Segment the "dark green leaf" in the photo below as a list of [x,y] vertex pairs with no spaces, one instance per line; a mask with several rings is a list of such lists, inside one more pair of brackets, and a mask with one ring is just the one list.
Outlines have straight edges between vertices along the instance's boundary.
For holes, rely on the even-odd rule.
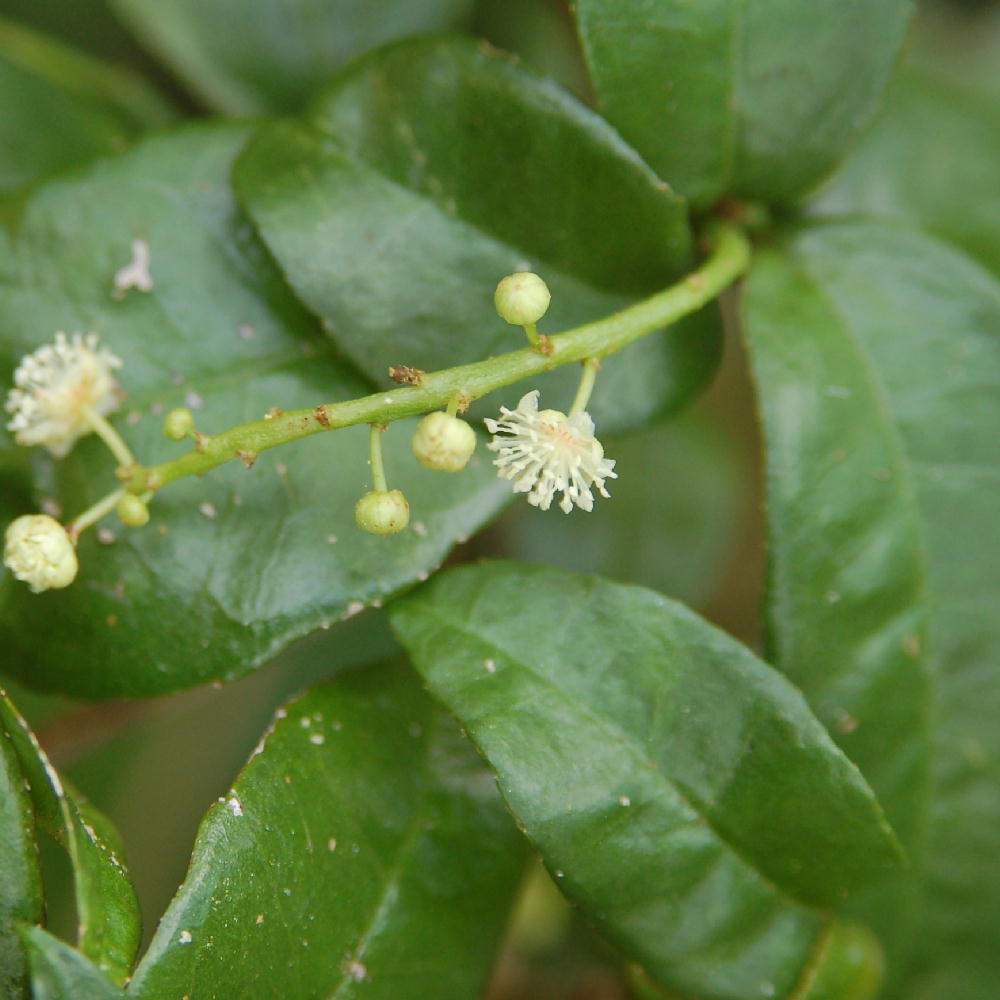
[[[802,400],[829,413],[836,401],[818,397],[819,368],[828,363],[813,341],[839,332],[843,350],[866,370],[866,390],[843,403],[844,445],[852,454],[854,502],[869,495],[873,506],[867,553],[856,549],[852,589],[839,582],[845,599],[870,589],[869,607],[852,609],[873,625],[869,645],[859,647],[858,686],[866,684],[870,653],[883,643],[886,657],[902,666],[897,643],[910,650],[912,605],[898,572],[911,559],[908,488],[914,492],[928,554],[932,661],[937,671],[935,797],[931,817],[923,924],[917,931],[916,974],[900,994],[910,1000],[978,1000],[990,994],[1000,974],[1000,800],[996,792],[1000,754],[1000,690],[996,669],[1000,643],[996,565],[1000,562],[1000,536],[996,529],[996,496],[1000,478],[1000,283],[964,256],[903,226],[859,222],[820,226],[799,234],[788,248],[789,262],[767,261],[757,298],[798,289],[783,316],[767,311],[772,328],[751,336],[794,346],[798,367],[789,362],[771,412],[785,397],[789,416],[802,414]],[[917,711],[909,685],[921,685],[920,675],[904,673],[881,697],[884,739],[905,746],[901,710]],[[827,467],[827,526],[841,525],[844,483],[835,460]],[[872,406],[867,439],[853,438],[857,410]],[[789,447],[783,453],[790,470],[801,457]],[[828,642],[840,642],[832,619],[828,618]],[[794,428],[785,425],[786,445],[795,444]],[[829,384],[841,384],[843,370],[837,369]],[[841,624],[857,636],[848,613]],[[866,455],[879,465],[865,472]],[[883,482],[881,498],[870,481]],[[884,610],[898,608],[895,622]]]
[[802,194],[833,167],[849,141],[874,112],[913,7],[913,0],[842,0],[804,3],[800,0],[718,0],[693,4],[685,0],[576,0],[576,15],[600,110],[664,178],[699,206],[706,206],[725,193],[783,202]]
[[792,686],[734,641],[681,606],[647,590],[543,568],[496,563],[450,571],[392,606],[390,617],[432,691],[453,711],[498,773],[502,793],[565,892],[624,950],[666,986],[706,997],[743,998],[760,983],[761,995],[787,996],[799,976],[821,921],[791,898],[838,905],[846,893],[879,878],[899,864],[898,846],[866,784],[834,745]]
[[[928,803],[930,681],[926,659],[925,553],[913,477],[881,377],[844,316],[808,275],[774,253],[757,256],[746,301],[746,327],[767,445],[767,496],[769,551],[768,617],[771,660],[799,686],[831,733],[872,784],[893,825],[912,853],[919,853]],[[895,891],[889,903],[888,931],[902,931],[900,908],[913,903],[912,894]]]
[[464,22],[472,0],[383,0],[375,5],[367,0],[329,0],[318,4],[309,0],[242,0],[237,13],[228,0],[174,0],[166,4],[153,0],[110,0],[111,5],[147,45],[165,60],[187,85],[215,108],[232,113],[248,114],[291,109],[301,104],[317,86],[348,60],[386,41],[410,34],[438,31]]
[[43,917],[42,888],[37,851],[34,818],[24,776],[16,750],[4,731],[0,728],[0,877],[0,996],[14,1000],[27,996],[26,960],[16,931],[19,923],[40,923]]
[[13,23],[0,19],[0,191],[7,192],[54,171],[123,147],[142,128],[165,123],[171,114],[153,91],[137,77],[111,67]]
[[[405,41],[366,58],[323,94],[303,120],[279,122],[260,131],[238,163],[236,178],[239,194],[294,288],[362,371],[384,382],[388,365],[406,364],[430,371],[524,346],[524,333],[498,319],[491,298],[498,279],[515,270],[536,270],[549,283],[554,301],[540,328],[550,333],[614,311],[636,296],[667,285],[691,264],[691,243],[683,204],[606,124],[553,84],[533,77],[498,52],[462,39]],[[714,365],[717,343],[710,320],[664,339],[652,336],[607,361],[591,411],[601,426],[639,422],[700,386]],[[577,373],[564,368],[538,384],[555,407],[567,407]],[[517,399],[524,386],[510,391],[506,399]]]
[[73,868],[80,950],[111,979],[122,983],[130,975],[140,938],[140,921],[136,896],[121,858],[121,846],[117,834],[106,819],[88,803],[80,802],[69,794],[28,727],[11,702],[4,695],[0,700],[0,725],[17,752],[40,826],[67,848]]
[[488,777],[453,724],[422,692],[412,671],[396,665],[347,674],[315,689],[283,710],[227,797],[210,811],[201,829],[188,878],[168,910],[129,990],[142,1000],[203,996],[385,998],[427,996],[444,1000],[475,997],[492,960],[523,861],[521,843]]
[[[0,579],[0,639],[8,652],[7,669],[34,686],[93,696],[116,694],[148,695],[250,671],[299,635],[370,605],[435,568],[456,541],[478,528],[509,497],[509,486],[496,480],[483,448],[468,470],[449,479],[419,467],[409,451],[410,424],[402,424],[385,435],[390,483],[405,490],[412,508],[413,529],[391,539],[366,535],[354,526],[353,505],[367,482],[367,428],[353,428],[262,455],[251,472],[237,462],[204,477],[171,483],[153,502],[151,524],[131,531],[112,521],[116,542],[103,546],[91,530],[80,541],[81,575],[69,589],[35,595],[5,572]],[[284,285],[233,203],[226,183],[232,160],[247,135],[242,126],[197,126],[149,139],[125,155],[39,189],[0,240],[0,355],[9,374],[20,355],[52,339],[55,330],[95,330],[126,362],[119,376],[131,398],[114,420],[141,460],[151,464],[184,452],[160,433],[163,411],[187,401],[196,407],[199,426],[209,433],[261,416],[272,407],[304,407],[366,393],[371,388],[335,356],[331,345]],[[36,503],[56,498],[69,518],[116,486],[110,454],[91,436],[57,465],[40,453],[35,460]],[[154,289],[114,296],[113,275],[129,261],[131,241],[140,237],[149,243]]]
[[915,73],[902,74],[891,90],[884,113],[819,200],[816,208],[823,214],[852,213],[879,215],[912,221],[964,249],[1000,275],[1000,103]]
[[126,994],[112,983],[79,952],[50,934],[41,927],[32,927],[23,930],[22,937],[26,947],[31,969],[32,1000],[124,1000]]

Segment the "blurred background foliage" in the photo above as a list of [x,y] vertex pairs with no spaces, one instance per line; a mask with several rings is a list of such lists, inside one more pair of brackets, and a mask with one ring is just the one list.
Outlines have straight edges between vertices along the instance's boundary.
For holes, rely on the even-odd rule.
[[[452,553],[451,562],[502,555],[643,584],[680,599],[758,650],[764,560],[759,432],[744,361],[734,331],[729,330],[723,364],[710,391],[687,412],[642,431],[606,441],[606,452],[618,461],[613,503],[601,505],[590,515],[563,519],[517,503],[486,531]],[[297,690],[339,671],[382,659],[397,649],[381,611],[371,610],[327,632],[318,632],[290,648],[269,666],[236,683],[143,702],[74,703],[7,684],[55,762],[113,820],[124,837],[143,912],[147,940],[184,873],[197,827],[210,803],[225,793],[277,707]],[[214,114],[213,101],[168,59],[155,58],[156,37],[137,28],[142,4],[111,0],[1,0],[0,13],[0,192],[12,192],[55,170],[125,146],[135,135],[181,116]],[[490,1000],[611,1000],[631,995],[602,946],[587,933],[540,870],[529,877],[489,994]],[[1000,3],[995,0],[927,0],[912,28],[903,71],[970,95],[1000,122]],[[588,84],[567,7],[561,0],[479,0],[463,14],[468,28],[588,100]],[[818,200],[816,210],[835,209],[864,182],[864,161],[877,159],[884,125],[878,121]],[[66,863],[55,849],[44,858],[51,892],[50,927],[69,936],[74,918]],[[969,164],[936,161],[936,174],[943,184]],[[937,158],[962,157],[957,146],[938,143]],[[284,108],[295,106],[297,96],[287,91],[275,100]],[[908,102],[905,81],[890,100]],[[997,132],[981,140],[996,144]]]

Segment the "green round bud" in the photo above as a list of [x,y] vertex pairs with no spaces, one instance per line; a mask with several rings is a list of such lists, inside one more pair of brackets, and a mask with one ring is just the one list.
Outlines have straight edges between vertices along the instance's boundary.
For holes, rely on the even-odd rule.
[[510,324],[523,326],[537,323],[547,311],[551,298],[547,285],[538,275],[530,272],[518,272],[503,278],[497,286],[494,298],[495,307],[500,317]]
[[131,494],[126,494],[117,502],[116,511],[123,524],[130,527],[141,527],[148,523],[150,516],[148,506],[136,496]]
[[181,407],[170,410],[164,418],[163,431],[164,435],[171,440],[179,441],[185,438],[194,430],[195,424],[194,416],[188,408]]
[[437,471],[457,472],[465,468],[476,447],[476,434],[470,424],[465,421],[441,411],[429,413],[421,421],[412,440],[412,448],[415,456],[424,467]]
[[409,522],[409,505],[401,490],[371,491],[360,498],[355,507],[355,516],[358,526],[367,532],[379,535],[387,535],[399,533],[406,528]]

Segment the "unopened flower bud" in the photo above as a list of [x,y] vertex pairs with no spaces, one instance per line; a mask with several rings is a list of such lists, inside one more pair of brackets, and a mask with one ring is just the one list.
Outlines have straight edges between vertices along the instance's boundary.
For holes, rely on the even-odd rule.
[[148,505],[133,494],[126,494],[117,502],[116,511],[123,524],[130,527],[141,527],[148,523],[150,516]]
[[523,326],[537,323],[547,311],[551,297],[546,284],[538,275],[530,272],[517,272],[502,279],[497,286],[494,298],[495,307],[500,317],[510,324]]
[[421,421],[412,440],[412,449],[419,462],[429,470],[454,472],[461,471],[467,464],[476,447],[476,434],[472,427],[465,421],[441,411],[429,413]]
[[4,562],[16,578],[29,584],[32,592],[37,593],[49,589],[66,587],[74,580],[78,570],[78,561],[74,546],[64,527],[52,517],[42,514],[20,516],[7,527],[5,538]]
[[164,418],[163,433],[170,440],[179,441],[185,438],[194,430],[195,422],[192,412],[187,407],[179,407],[171,410]]
[[355,514],[357,525],[367,532],[380,535],[387,535],[399,533],[407,527],[409,520],[409,505],[401,490],[371,491],[360,498],[356,505]]

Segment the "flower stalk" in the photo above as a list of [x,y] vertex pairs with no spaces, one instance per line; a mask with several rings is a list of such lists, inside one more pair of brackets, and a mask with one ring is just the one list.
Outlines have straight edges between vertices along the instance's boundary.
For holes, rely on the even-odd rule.
[[594,388],[597,373],[600,368],[600,362],[594,358],[588,358],[583,363],[583,373],[573,402],[566,416],[571,417],[585,410],[588,404]]
[[530,346],[486,360],[422,375],[420,386],[408,386],[344,402],[331,403],[310,409],[287,411],[267,419],[244,423],[212,436],[203,447],[147,469],[143,489],[155,490],[183,476],[200,475],[244,453],[256,453],[321,432],[362,423],[383,424],[447,407],[456,397],[468,403],[496,390],[566,364],[611,356],[635,341],[702,308],[744,273],[750,258],[750,243],[739,229],[721,221],[711,231],[712,252],[703,264],[680,282],[613,315],[547,338],[550,350],[545,354]]

